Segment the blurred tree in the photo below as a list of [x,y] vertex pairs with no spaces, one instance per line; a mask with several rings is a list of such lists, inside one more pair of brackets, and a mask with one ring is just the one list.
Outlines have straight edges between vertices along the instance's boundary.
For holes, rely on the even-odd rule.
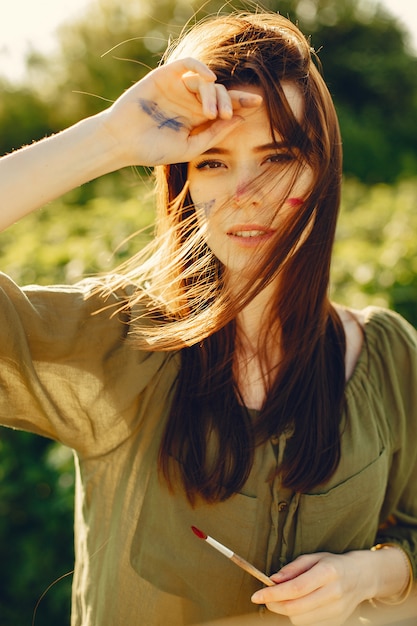
[[378,4],[356,0],[275,0],[274,7],[298,23],[302,31],[311,38],[312,46],[318,51],[325,79],[334,98],[340,121],[344,146],[344,172],[367,183],[390,182],[417,174],[417,126],[415,122],[417,114],[417,58],[409,50],[407,33],[399,22]]
[[50,106],[36,91],[27,87],[19,88],[11,85],[5,81],[0,82],[1,97],[0,102],[0,153],[5,154],[29,142],[43,138],[51,132],[52,123]]
[[[162,0],[157,3],[146,3],[135,0],[126,0],[122,3],[117,0],[103,0],[98,4],[92,5],[82,17],[62,27],[59,34],[60,54],[48,64],[46,78],[51,87],[50,102],[57,110],[60,123],[66,125],[78,118],[93,114],[103,109],[106,103],[113,101],[127,88],[140,78],[157,64],[170,36],[178,35],[185,22],[192,16],[194,11],[187,1]],[[38,83],[42,84],[38,62],[36,75]]]
[[[408,50],[406,33],[396,20],[377,5],[356,0],[265,0],[266,9],[278,11],[296,21],[318,51],[340,118],[345,151],[345,173],[366,182],[392,182],[417,173],[417,124],[417,58]],[[23,141],[41,136],[48,130],[52,132],[100,110],[157,63],[169,39],[178,35],[186,22],[220,11],[227,12],[234,8],[251,8],[252,3],[237,0],[231,4],[218,0],[209,0],[200,8],[200,0],[163,0],[157,3],[146,3],[135,0],[102,0],[76,21],[61,28],[60,35],[61,53],[54,58],[47,60],[34,53],[28,60],[28,79],[34,93],[28,94],[27,89],[4,96],[0,112],[0,149],[4,152]],[[75,200],[85,202],[92,197],[93,187],[82,190]],[[117,174],[114,179],[118,188],[119,180]],[[12,109],[23,112],[20,117]]]
[[[0,569],[0,626],[30,625],[36,616],[35,625],[69,624],[71,575],[61,578],[73,569],[72,502],[73,485],[72,454],[63,447],[55,448],[45,439],[28,434],[1,429],[0,448]],[[56,581],[42,601],[40,596]]]
[[336,301],[358,308],[372,304],[384,306],[397,310],[417,328],[417,215],[415,209],[417,202],[417,180],[408,180],[394,187],[380,184],[371,187],[352,181],[345,185],[342,210],[338,230],[332,269],[333,295]]

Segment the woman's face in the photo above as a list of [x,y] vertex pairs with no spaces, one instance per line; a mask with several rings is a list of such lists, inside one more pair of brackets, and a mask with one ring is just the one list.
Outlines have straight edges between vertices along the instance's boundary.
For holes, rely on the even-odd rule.
[[[191,161],[188,166],[189,191],[196,209],[200,226],[204,227],[206,242],[214,254],[228,270],[231,277],[244,274],[247,267],[253,268],[257,258],[262,259],[268,253],[278,226],[289,212],[297,211],[306,194],[312,179],[312,171],[306,166],[301,166],[296,157],[278,135],[272,136],[266,110],[264,106],[254,110],[242,110],[243,121],[220,143]],[[297,117],[301,116],[303,103],[302,98],[296,86],[289,83],[283,89],[293,111]],[[248,86],[247,91],[260,91]]]

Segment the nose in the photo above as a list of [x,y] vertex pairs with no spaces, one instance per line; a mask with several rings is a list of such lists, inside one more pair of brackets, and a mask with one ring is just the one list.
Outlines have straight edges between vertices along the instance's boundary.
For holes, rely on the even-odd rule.
[[261,203],[262,194],[261,185],[251,174],[244,174],[236,181],[233,196],[233,205],[237,208],[241,208],[247,206],[259,206]]

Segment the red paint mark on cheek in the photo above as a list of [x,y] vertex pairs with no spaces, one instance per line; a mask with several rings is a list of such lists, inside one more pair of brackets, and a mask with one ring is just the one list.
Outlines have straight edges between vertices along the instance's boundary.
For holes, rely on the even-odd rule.
[[291,197],[286,200],[286,203],[292,207],[298,207],[302,205],[304,201],[302,198],[295,197]]

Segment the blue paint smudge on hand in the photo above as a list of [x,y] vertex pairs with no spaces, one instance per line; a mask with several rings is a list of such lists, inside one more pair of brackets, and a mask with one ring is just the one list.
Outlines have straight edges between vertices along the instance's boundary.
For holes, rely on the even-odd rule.
[[178,132],[180,130],[185,126],[178,118],[170,118],[166,116],[160,108],[157,103],[152,101],[143,99],[139,99],[139,104],[142,110],[154,120],[157,124],[159,129],[166,127]]

